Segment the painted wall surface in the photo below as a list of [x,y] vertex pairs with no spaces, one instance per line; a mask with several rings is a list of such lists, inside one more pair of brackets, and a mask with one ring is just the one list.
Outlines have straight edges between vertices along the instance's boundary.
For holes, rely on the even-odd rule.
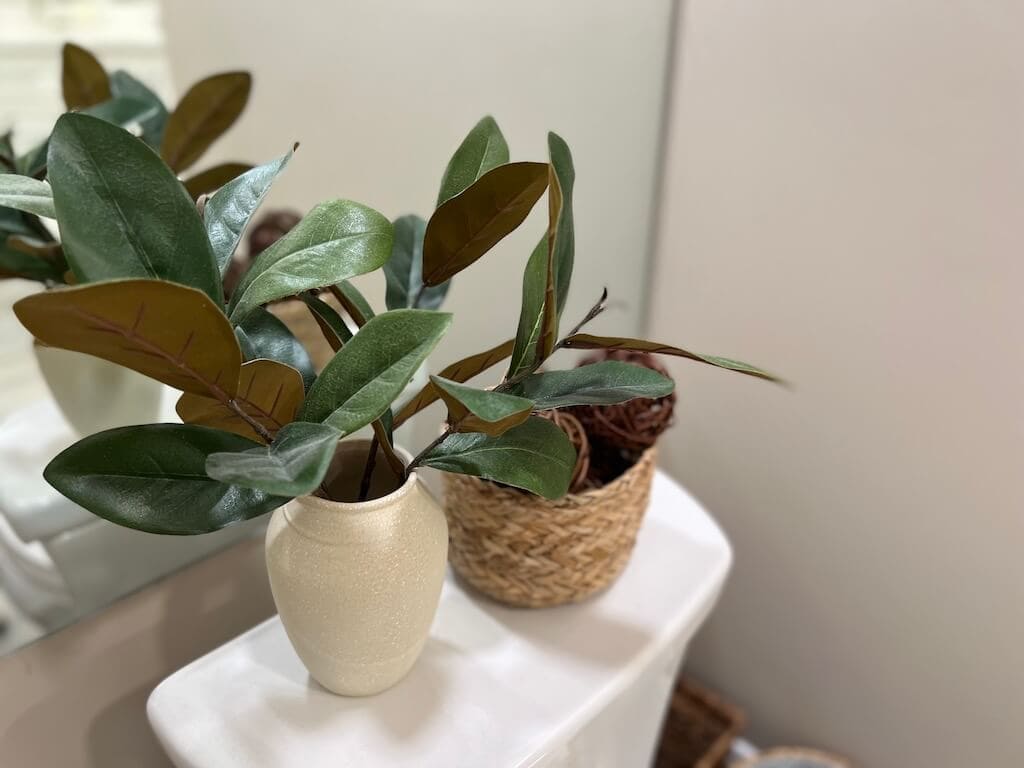
[[794,382],[790,391],[682,362],[675,366],[680,394],[678,425],[665,447],[665,463],[723,523],[736,548],[736,567],[722,603],[692,650],[690,669],[747,708],[755,738],[765,744],[802,742],[830,746],[869,768],[928,766],[932,768],[1024,764],[1024,569],[1021,564],[1024,512],[1021,460],[1024,455],[1024,324],[1021,313],[1024,278],[1024,53],[1020,43],[1024,6],[1013,2],[937,3],[914,0],[856,2],[696,0],[689,4],[676,82],[651,318],[654,336],[772,367]]
[[[269,159],[299,140],[301,148],[266,203],[305,209],[324,199],[350,196],[393,217],[412,211],[426,217],[432,212],[444,167],[458,143],[481,116],[493,113],[507,138],[513,160],[546,159],[546,131],[555,130],[571,144],[577,172],[576,199],[577,266],[566,318],[578,318],[608,284],[622,307],[602,327],[626,333],[639,330],[657,167],[671,7],[669,0],[634,5],[583,0],[556,3],[443,0],[428,3],[370,0],[305,2],[285,9],[278,3],[173,1],[165,4],[166,41],[179,87],[215,69],[244,68],[254,71],[254,93],[245,117],[206,159]],[[545,227],[546,207],[541,204],[523,226],[474,267],[456,277],[445,308],[455,312],[455,324],[433,357],[434,370],[463,356],[486,349],[514,335],[518,319],[522,268]],[[434,437],[442,411],[436,405],[418,425],[415,437],[400,437],[414,449]],[[357,282],[378,305],[383,301],[383,279],[375,275]]]

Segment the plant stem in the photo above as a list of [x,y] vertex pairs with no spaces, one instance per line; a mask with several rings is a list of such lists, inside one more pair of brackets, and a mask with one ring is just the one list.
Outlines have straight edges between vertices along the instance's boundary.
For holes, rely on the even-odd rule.
[[361,502],[366,500],[369,490],[370,483],[376,462],[376,456],[378,448],[378,439],[375,434],[369,445],[369,450],[360,484],[358,499]]
[[233,399],[228,399],[226,403],[227,407],[244,421],[268,444],[272,444],[274,439],[274,435],[266,429],[263,425],[253,418]]
[[418,308],[420,302],[424,294],[427,287],[425,284],[421,283],[417,291],[411,304],[411,308]]
[[435,448],[454,432],[454,428],[458,425],[458,421],[455,425],[449,425],[445,430],[419,453],[407,466],[405,470],[405,475],[407,478],[415,468],[421,464],[421,462],[429,452]]

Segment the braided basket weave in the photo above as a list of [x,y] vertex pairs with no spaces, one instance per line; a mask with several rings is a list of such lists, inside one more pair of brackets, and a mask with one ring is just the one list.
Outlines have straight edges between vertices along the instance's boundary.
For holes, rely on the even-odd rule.
[[551,501],[473,477],[445,473],[445,506],[450,536],[449,559],[457,574],[474,588],[500,602],[517,607],[547,607],[580,601],[609,586],[621,573],[629,559],[638,530],[648,504],[655,466],[656,448],[650,448],[625,473],[603,487]]

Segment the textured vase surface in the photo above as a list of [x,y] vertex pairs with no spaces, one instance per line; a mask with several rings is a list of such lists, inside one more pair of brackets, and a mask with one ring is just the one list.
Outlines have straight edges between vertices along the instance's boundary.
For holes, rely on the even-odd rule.
[[[363,502],[337,502],[314,496],[297,498],[274,512],[266,536],[266,557],[273,596],[285,630],[298,656],[316,681],[335,693],[352,696],[372,695],[391,687],[409,672],[422,650],[438,605],[447,559],[448,532],[444,512],[416,474],[386,495]],[[351,474],[347,484],[357,487],[366,447],[362,440],[343,444],[335,461],[339,474]],[[373,484],[386,470],[379,461]]]
[[35,344],[33,346],[40,370],[55,401],[67,421],[81,437],[117,427],[152,423],[159,421],[164,385],[139,373],[99,358],[77,352]]

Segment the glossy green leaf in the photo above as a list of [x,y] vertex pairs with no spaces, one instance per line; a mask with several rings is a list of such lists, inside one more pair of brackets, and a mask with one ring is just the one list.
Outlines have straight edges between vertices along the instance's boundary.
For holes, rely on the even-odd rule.
[[[465,382],[507,358],[513,350],[513,340],[509,340],[492,348],[459,360],[445,367],[439,374],[442,378],[457,382]],[[414,415],[440,398],[436,389],[429,382],[405,405],[395,417],[395,427],[399,426]]]
[[69,110],[86,108],[105,101],[111,98],[111,88],[108,76],[102,65],[91,52],[70,42],[64,45],[62,51],[62,88],[65,105]]
[[425,455],[421,463],[439,470],[475,476],[521,488],[549,499],[563,497],[568,490],[576,460],[576,452],[567,435],[549,420],[539,417],[533,417],[495,438],[478,433],[452,434]]
[[0,205],[36,215],[55,219],[56,213],[54,209],[52,192],[49,184],[29,177],[15,174],[1,174],[0,179]]
[[674,388],[673,380],[649,368],[618,361],[604,361],[568,370],[552,371],[531,374],[512,387],[510,391],[534,401],[538,410],[544,410],[589,404],[606,405],[621,403],[636,398],[658,398],[670,394]]
[[337,352],[353,335],[351,331],[339,313],[329,304],[311,293],[302,293],[299,297],[307,306],[333,351]]
[[178,180],[147,145],[124,130],[91,116],[67,113],[58,120],[51,139],[48,160],[50,181],[66,256],[77,278],[82,282],[134,277],[153,277],[203,290],[219,306],[223,300],[221,279],[203,224],[193,203]]
[[487,172],[461,193],[441,205],[428,221],[423,244],[423,282],[429,286],[438,286],[473,263],[522,223],[548,185],[548,164],[527,162],[502,165]]
[[361,204],[344,199],[319,204],[293,229],[259,255],[234,292],[230,308],[231,319],[237,323],[256,307],[278,299],[337,284],[345,279],[374,270],[382,266],[390,255],[392,244],[392,227],[389,221],[379,213]]
[[512,353],[508,375],[509,378],[535,367],[540,361],[538,357],[538,345],[542,330],[548,272],[548,240],[545,236],[538,242],[529,259],[523,275],[521,309],[514,349]]
[[123,70],[118,70],[110,75],[110,86],[114,97],[120,97],[132,99],[149,107],[149,114],[139,121],[142,132],[141,138],[151,147],[158,148],[161,143],[166,122],[169,116],[168,110],[158,95],[142,82]]
[[[126,128],[142,123],[154,114],[152,106],[144,102],[132,98],[117,97],[77,112],[74,114],[87,115]],[[49,137],[30,150],[17,161],[18,172],[28,176],[41,178],[46,172],[50,139]]]
[[448,409],[448,422],[455,432],[478,432],[493,436],[499,435],[529,418],[534,406],[532,401],[523,397],[475,388],[436,376],[431,376],[430,380]]
[[450,315],[432,311],[407,309],[390,311],[372,318],[328,363],[310,389],[298,419],[304,421],[325,422],[345,434],[351,433],[381,416],[400,393],[452,323]]
[[277,496],[300,496],[311,492],[319,486],[326,474],[333,458],[340,435],[333,427],[322,424],[295,422],[282,427],[272,445],[251,447],[241,451],[213,453],[207,457],[205,468],[210,477],[225,483],[265,492]]
[[194,84],[181,99],[167,120],[160,148],[160,154],[170,168],[177,172],[184,170],[193,164],[238,118],[246,106],[251,89],[252,77],[246,72],[228,72],[207,77]]
[[235,332],[245,360],[270,359],[287,365],[297,370],[302,377],[304,388],[308,390],[316,376],[315,369],[307,351],[282,321],[266,309],[257,308],[247,316],[243,322],[235,326]]
[[498,166],[509,162],[509,148],[494,118],[486,115],[472,129],[457,149],[448,164],[443,177],[437,202],[437,207],[460,193],[488,171]]
[[252,169],[252,165],[236,162],[225,162],[206,169],[185,180],[183,183],[191,198],[196,201],[201,195],[213,193]]
[[247,171],[227,183],[208,199],[204,212],[204,220],[208,236],[221,273],[225,272],[245,229],[269,190],[274,180],[287,164],[295,148],[275,160]]
[[122,526],[157,534],[188,535],[207,533],[266,513],[285,503],[288,499],[221,482],[206,475],[206,459],[212,453],[244,451],[257,445],[238,435],[198,426],[169,424],[123,427],[94,434],[79,441],[53,459],[44,471],[44,478],[63,495],[100,517]]
[[[389,310],[405,308],[439,309],[450,286],[450,280],[432,288],[424,286],[422,280],[423,241],[427,223],[419,216],[407,215],[394,220],[394,243],[391,256],[384,266],[386,281],[386,305]],[[413,307],[418,296],[418,303]]]
[[761,369],[743,362],[726,358],[693,353],[681,348],[656,342],[633,338],[598,336],[580,333],[567,338],[565,348],[580,349],[622,349],[681,357],[751,376],[781,383],[781,379]]
[[575,177],[574,163],[568,146],[562,138],[552,132],[548,134],[549,155],[552,172],[551,185],[557,188],[558,194],[551,197],[558,197],[557,215],[553,217],[554,233],[552,248],[552,262],[554,275],[557,315],[561,315],[567,300],[573,271],[575,240],[573,214],[573,196]]

